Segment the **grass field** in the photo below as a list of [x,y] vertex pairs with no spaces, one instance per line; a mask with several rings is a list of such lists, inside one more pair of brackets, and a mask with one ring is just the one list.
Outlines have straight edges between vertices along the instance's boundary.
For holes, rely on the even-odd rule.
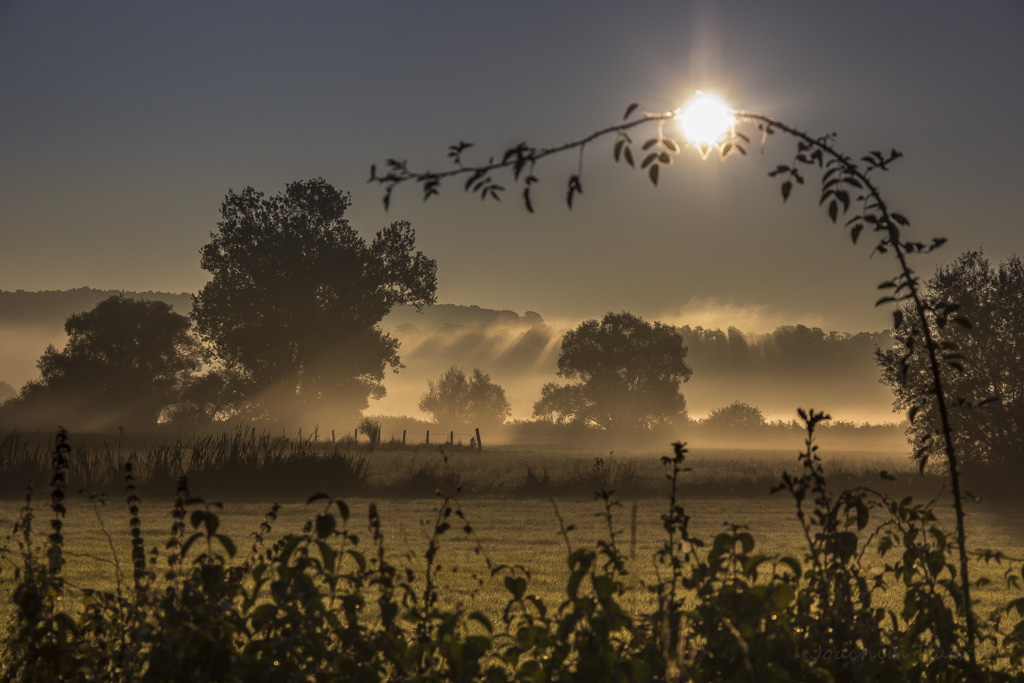
[[[166,674],[202,650],[197,667],[230,660],[250,673],[284,665],[304,680],[310,662],[340,671],[367,664],[378,678],[429,667],[461,666],[466,648],[492,662],[509,642],[533,652],[518,671],[529,675],[574,647],[570,668],[603,662],[649,662],[652,642],[670,666],[708,666],[713,658],[732,668],[762,647],[766,636],[800,656],[778,659],[774,644],[763,653],[770,665],[818,667],[806,655],[887,652],[894,664],[920,656],[929,673],[960,654],[952,592],[934,592],[939,583],[956,584],[956,547],[932,551],[953,535],[953,511],[940,474],[920,475],[900,453],[822,451],[833,503],[843,488],[868,486],[894,502],[911,493],[919,503],[937,496],[935,525],[914,521],[923,510],[905,501],[891,506],[901,523],[888,538],[896,545],[880,556],[875,526],[893,523],[887,505],[863,519],[876,494],[847,498],[852,507],[831,509],[831,519],[866,527],[854,535],[830,526],[817,540],[813,572],[792,495],[768,493],[783,472],[801,469],[795,451],[696,450],[683,463],[681,448],[667,469],[689,465],[676,490],[688,516],[672,514],[672,528],[706,542],[695,563],[674,545],[671,557],[685,559],[678,584],[659,560],[671,487],[661,453],[600,453],[533,448],[473,450],[395,449],[324,451],[248,438],[249,455],[240,454],[237,438],[218,441],[216,455],[189,475],[192,500],[175,502],[165,489],[175,469],[142,481],[142,504],[134,520],[113,475],[128,461],[144,466],[147,453],[137,448],[126,458],[112,449],[77,456],[111,461],[94,469],[106,493],[76,492],[74,451],[62,446],[55,455],[59,483],[70,460],[61,536],[51,536],[50,477],[35,463],[37,484],[29,513],[17,499],[0,501],[0,527],[12,530],[0,543],[0,620],[7,625],[6,649],[30,671],[53,659],[35,646],[58,637],[67,656],[96,662],[97,671],[132,667],[140,656]],[[1006,571],[1020,575],[1021,561],[987,564],[975,559],[975,611],[980,618],[979,662],[993,671],[1018,671],[1016,611],[999,624],[988,616],[1022,598],[1020,588],[1007,585]],[[997,549],[1012,558],[1024,556],[1020,525],[1024,501],[1007,497],[970,505],[967,533],[971,549]],[[663,650],[660,614],[678,614],[688,636]],[[132,533],[141,533],[141,546],[153,569],[135,592]],[[165,577],[169,553],[182,542],[190,547],[183,575]],[[376,506],[388,569],[380,570],[368,511]],[[845,602],[851,561],[869,594]],[[522,576],[530,580],[506,624],[500,622],[512,591],[522,594]],[[611,520],[595,490],[617,489]],[[306,503],[309,493],[343,493],[347,509],[322,498]],[[277,516],[257,547],[257,532],[271,507]],[[237,547],[229,568],[209,556]],[[675,607],[660,613],[654,586]],[[448,655],[423,658],[436,641]],[[335,511],[346,518],[344,534],[335,531]],[[25,552],[26,522],[32,529],[31,551]],[[128,600],[91,593],[115,589]],[[880,468],[896,473],[888,481],[877,475]],[[803,509],[815,509],[811,489]],[[188,527],[174,536],[175,519]],[[614,538],[616,551],[599,549]],[[952,681],[963,673],[952,663]]]
[[[426,466],[442,487],[453,475],[466,490],[459,504],[474,529],[470,536],[454,525],[443,539],[438,557],[442,600],[499,614],[507,597],[500,579],[491,580],[486,557],[494,564],[521,565],[531,572],[531,591],[555,606],[564,594],[567,550],[550,494],[566,524],[576,528],[568,536],[575,548],[590,546],[609,535],[599,502],[581,491],[583,486],[601,483],[593,459],[601,457],[605,476],[613,486],[624,470],[643,486],[633,487],[643,495],[624,495],[614,521],[618,544],[631,557],[628,606],[640,609],[651,604],[644,586],[655,579],[654,552],[663,539],[660,517],[668,503],[655,492],[666,487],[659,458],[654,454],[597,456],[524,450],[499,453],[453,453],[445,465],[437,452],[372,453],[371,479],[420,472]],[[762,554],[803,556],[803,540],[790,496],[784,492],[769,496],[768,489],[783,468],[795,469],[792,453],[715,452],[690,458],[694,470],[683,487],[686,510],[693,518],[692,531],[709,542],[728,523],[744,524],[751,530]],[[70,498],[66,520],[67,581],[70,588],[113,588],[119,575],[129,585],[131,570],[127,512],[121,499],[112,495],[104,506],[91,502],[82,494]],[[421,494],[407,497],[390,495],[376,499],[392,564],[412,567],[420,574],[439,499]],[[1024,557],[1024,536],[1020,532],[1024,502],[1000,501],[972,505],[967,534],[972,549],[996,548],[1013,557]],[[228,499],[220,511],[221,529],[235,540],[240,557],[248,555],[254,533],[273,501],[247,502],[244,491],[209,491],[194,485],[191,493],[212,501]],[[901,497],[907,487],[918,497],[939,492],[937,482],[908,472],[895,455],[846,453],[831,461],[836,478],[871,478],[870,472],[885,466],[903,468],[898,482],[885,482],[888,494]],[[171,522],[171,498],[144,499],[141,514],[146,547],[156,549],[160,568]],[[296,531],[323,506],[293,501],[283,503],[271,537]],[[1001,566],[979,566],[977,571],[994,579],[977,597],[983,614],[996,598],[1007,599]],[[369,543],[366,514],[371,498],[351,497],[348,529]],[[536,482],[534,496],[521,480],[506,481],[525,471],[548,472],[553,481],[575,485],[559,487]],[[20,501],[0,502],[0,528],[10,530],[19,513]],[[47,531],[48,499],[38,496],[34,526],[40,539]],[[953,529],[952,508],[944,503],[938,508],[946,529]],[[307,491],[331,490],[331,481],[310,481]],[[14,556],[7,556],[1,577],[10,580]],[[631,516],[634,505],[638,514],[634,537]],[[881,563],[873,548],[865,556]],[[502,494],[503,485],[518,496]],[[490,494],[473,493],[478,485]],[[67,597],[74,602],[76,589]]]

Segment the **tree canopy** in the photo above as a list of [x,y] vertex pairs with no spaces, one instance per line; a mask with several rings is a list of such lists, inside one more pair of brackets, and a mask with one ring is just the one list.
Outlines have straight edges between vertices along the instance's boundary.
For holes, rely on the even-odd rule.
[[702,423],[709,426],[720,428],[746,428],[766,425],[767,421],[762,411],[756,407],[740,401],[736,401],[730,405],[714,409]]
[[[940,267],[927,284],[927,296],[936,314],[937,342],[948,360],[942,376],[949,396],[953,397],[950,413],[957,448],[967,465],[1024,466],[1024,343],[1024,261],[1016,255],[995,267],[978,250],[964,253],[952,264]],[[910,416],[908,432],[920,457],[941,453],[942,444],[934,436],[940,432],[940,419],[933,399],[934,387],[923,344],[918,338],[909,352],[904,342],[877,354],[884,381],[895,392],[894,407]],[[899,339],[916,338],[915,320],[908,309],[896,316],[895,334]]]
[[376,326],[393,307],[407,303],[419,308],[435,302],[437,263],[415,249],[415,233],[409,222],[397,221],[379,231],[368,244],[344,218],[351,199],[321,178],[287,184],[285,192],[269,197],[249,186],[240,193],[229,191],[222,205],[218,229],[202,250],[201,267],[213,276],[195,298],[192,316],[200,336],[216,350],[244,410],[255,416],[294,420],[320,412],[350,418],[367,406],[369,397],[383,397],[385,371],[401,368],[397,341]]
[[428,392],[421,397],[419,404],[420,409],[430,415],[434,422],[441,425],[484,426],[498,426],[510,415],[510,407],[503,388],[492,382],[490,376],[476,368],[469,379],[459,367],[453,366],[440,379],[428,381]]
[[174,312],[168,304],[160,301],[137,300],[115,295],[100,302],[90,311],[71,315],[64,325],[69,338],[62,350],[49,345],[37,363],[41,376],[25,385],[17,398],[4,405],[5,420],[29,424],[74,426],[78,429],[105,430],[122,425],[143,426],[156,424],[163,410],[174,404],[200,364],[195,341],[190,335],[188,318]]
[[534,406],[534,415],[558,421],[597,426],[607,429],[649,429],[675,421],[686,416],[686,401],[679,388],[693,373],[685,361],[687,349],[679,332],[672,326],[656,322],[652,324],[627,312],[609,313],[600,322],[589,319],[564,335],[558,362],[558,376],[571,381],[564,384],[548,383],[542,388],[542,397]]

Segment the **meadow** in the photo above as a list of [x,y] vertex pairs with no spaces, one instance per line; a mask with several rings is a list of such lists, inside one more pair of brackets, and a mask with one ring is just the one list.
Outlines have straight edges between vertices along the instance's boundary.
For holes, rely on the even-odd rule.
[[[532,591],[550,603],[558,604],[569,574],[567,545],[560,532],[559,514],[572,530],[568,535],[574,547],[593,547],[609,533],[598,501],[571,494],[549,498],[469,497],[459,505],[473,528],[472,534],[454,533],[445,539],[438,554],[440,596],[451,606],[471,607],[496,617],[504,607],[508,595],[500,580],[492,579],[488,564],[520,565],[530,570]],[[127,514],[123,501],[111,497],[104,505],[80,495],[69,500],[65,531],[65,554],[70,558],[66,575],[72,605],[81,604],[74,591],[83,587],[113,590],[119,573],[122,585],[131,584],[131,546]],[[807,546],[795,517],[793,499],[784,492],[753,494],[745,491],[737,495],[710,495],[704,492],[682,501],[693,520],[691,530],[695,537],[710,539],[730,523],[743,524],[757,540],[757,552],[772,555],[802,557]],[[619,540],[628,559],[629,578],[624,606],[638,612],[652,609],[655,597],[644,588],[658,580],[655,554],[664,538],[661,516],[667,512],[665,496],[622,498],[614,516],[614,528],[622,534]],[[371,501],[377,505],[389,554],[399,566],[407,566],[420,574],[440,499],[433,497],[345,498],[352,513],[347,528],[361,536],[367,533],[367,511]],[[1024,513],[1024,500],[982,501],[971,510],[970,540],[972,549],[998,549],[1012,557],[1024,557],[1024,538],[1019,529]],[[218,511],[221,532],[235,539],[243,557],[272,503],[226,501]],[[161,497],[142,501],[142,537],[161,552],[171,530],[173,498]],[[297,532],[321,510],[323,504],[283,503],[268,541]],[[1003,567],[979,562],[977,569],[993,581],[977,597],[982,613],[1012,596],[1001,579]],[[0,502],[0,528],[10,530],[18,518],[22,502]],[[952,511],[947,504],[939,511],[941,525],[953,529]],[[868,566],[877,570],[883,564],[875,552],[869,554]],[[192,492],[210,502],[221,500],[196,489]],[[635,531],[631,520],[635,505],[637,517]]]
[[[629,605],[652,600],[644,586],[656,582],[655,552],[663,540],[669,484],[661,457],[670,451],[601,451],[543,445],[498,445],[483,452],[459,446],[337,444],[272,438],[252,429],[170,443],[145,440],[126,444],[109,437],[86,438],[71,452],[87,482],[69,480],[65,537],[69,586],[112,590],[118,581],[130,583],[130,540],[122,477],[124,461],[134,462],[137,488],[142,494],[141,534],[151,548],[162,549],[170,530],[174,483],[179,473],[188,472],[192,494],[217,507],[221,530],[244,548],[273,504],[280,504],[271,539],[297,532],[319,509],[305,501],[318,491],[343,498],[353,511],[348,528],[360,535],[367,530],[366,512],[371,502],[377,506],[390,553],[411,566],[423,555],[442,493],[456,499],[473,527],[473,535],[450,535],[443,546],[442,596],[467,597],[490,613],[498,613],[507,595],[500,583],[489,580],[487,562],[528,567],[536,593],[552,600],[562,592],[568,571],[566,540],[561,536],[558,515],[574,528],[570,535],[573,545],[591,547],[609,534],[596,493],[613,490],[617,504],[613,521],[630,561]],[[807,550],[790,494],[771,491],[785,471],[798,471],[797,449],[695,448],[687,457],[688,470],[679,483],[682,504],[693,518],[692,531],[696,537],[711,538],[727,524],[744,524],[757,540],[760,553],[799,556]],[[909,494],[923,500],[944,494],[942,475],[920,474],[904,452],[842,449],[825,453],[823,465],[835,490],[867,484],[896,498]],[[1004,496],[974,506],[970,537],[973,548],[997,548],[1014,557],[1024,557],[1024,537],[1018,532],[1024,501]],[[11,435],[3,442],[10,464],[38,461],[34,479],[38,507],[44,507],[49,451],[37,437],[15,444]],[[0,500],[0,529],[12,529],[20,516],[26,482],[6,474],[6,500]],[[939,509],[941,523],[952,529],[952,518],[944,502]],[[1000,594],[1000,581],[986,591],[989,599]],[[880,471],[892,474],[893,481],[881,481]]]
[[[953,550],[946,542],[955,523],[940,473],[919,474],[902,453],[871,451],[768,451],[721,449],[597,453],[548,447],[438,448],[341,445],[271,439],[254,432],[238,432],[216,439],[158,446],[83,440],[77,447],[66,444],[49,456],[55,477],[37,482],[29,504],[9,497],[0,504],[0,525],[12,530],[2,544],[0,575],[6,631],[1,665],[10,676],[41,681],[30,662],[53,659],[54,672],[80,666],[85,678],[181,675],[187,668],[211,679],[244,680],[255,670],[273,680],[335,680],[331,677],[491,680],[597,676],[602,679],[676,678],[709,671],[749,681],[756,662],[792,668],[786,675],[800,680],[828,672],[857,676],[876,669],[932,679],[959,680]],[[969,507],[977,608],[986,635],[978,648],[986,680],[1015,680],[1023,595],[1017,580],[1024,542],[1018,530],[1024,501],[998,496]],[[807,661],[806,652],[847,650],[886,653],[887,661]],[[23,471],[46,453],[24,440],[2,442]],[[162,490],[176,457],[190,477],[176,480],[177,496]],[[78,490],[75,473],[106,489]],[[781,648],[796,647],[805,657],[780,657]],[[101,463],[122,472],[118,486]],[[769,491],[788,475],[788,490]]]

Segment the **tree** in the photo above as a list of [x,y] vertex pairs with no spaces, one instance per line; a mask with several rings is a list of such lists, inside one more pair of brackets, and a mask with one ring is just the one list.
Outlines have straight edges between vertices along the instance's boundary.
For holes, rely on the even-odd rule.
[[428,391],[420,398],[419,409],[429,414],[434,422],[441,425],[457,425],[478,427],[484,425],[491,427],[501,425],[510,414],[510,407],[503,388],[492,382],[490,376],[481,372],[478,368],[474,370],[471,378],[467,378],[464,371],[453,365],[438,381],[428,380]]
[[739,401],[736,401],[730,405],[713,409],[702,424],[718,428],[737,428],[742,429],[751,427],[764,426],[767,422],[763,412],[758,408]]
[[16,389],[10,384],[4,381],[0,381],[0,404],[9,399],[16,397],[18,393]]
[[381,424],[379,420],[367,416],[362,418],[357,428],[358,432],[363,434],[370,440],[371,446],[377,444],[381,439]]
[[558,421],[599,426],[605,429],[650,429],[686,417],[686,403],[679,386],[693,374],[685,362],[687,351],[680,334],[674,327],[657,322],[650,324],[639,317],[625,312],[616,314],[610,312],[600,321],[588,320],[564,335],[558,362],[558,376],[572,381],[562,385],[548,383],[543,387],[541,400],[535,404],[534,415]]
[[[966,465],[1017,466],[1024,465],[1024,368],[1024,261],[1015,255],[995,268],[978,250],[964,253],[951,265],[941,266],[927,284],[927,296],[936,315],[937,341],[952,366],[942,376],[949,395],[955,397],[950,408],[954,439]],[[904,342],[877,354],[884,381],[895,392],[894,407],[910,416],[908,434],[921,458],[942,452],[942,444],[933,437],[941,428],[933,397],[933,382],[920,339],[908,350]],[[895,336],[902,340],[914,335],[913,319],[906,310],[896,316]]]
[[48,425],[59,423],[81,429],[103,430],[121,426],[146,426],[156,424],[163,411],[174,404],[200,364],[195,339],[190,335],[188,319],[163,302],[131,299],[116,294],[100,302],[90,311],[71,315],[64,324],[69,340],[61,351],[49,345],[37,363],[41,377],[26,384],[19,396],[3,407],[8,419]]
[[401,368],[397,341],[380,330],[377,323],[396,306],[408,303],[418,308],[435,303],[437,262],[415,250],[415,233],[408,221],[393,222],[367,243],[344,218],[351,198],[319,178],[288,184],[284,192],[270,198],[250,187],[239,193],[229,191],[223,203],[217,232],[202,250],[201,266],[213,277],[195,298],[192,316],[201,337],[210,343],[228,371],[241,381],[240,393],[253,416],[297,420],[318,409],[352,417],[367,406],[369,397],[382,398],[385,370]]

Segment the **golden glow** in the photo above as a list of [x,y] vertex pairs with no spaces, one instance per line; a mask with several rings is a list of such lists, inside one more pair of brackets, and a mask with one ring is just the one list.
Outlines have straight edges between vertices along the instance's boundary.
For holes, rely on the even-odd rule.
[[701,149],[707,149],[716,145],[733,127],[735,123],[735,117],[732,110],[720,101],[711,97],[698,92],[698,97],[685,107],[678,115],[681,127],[687,138]]

